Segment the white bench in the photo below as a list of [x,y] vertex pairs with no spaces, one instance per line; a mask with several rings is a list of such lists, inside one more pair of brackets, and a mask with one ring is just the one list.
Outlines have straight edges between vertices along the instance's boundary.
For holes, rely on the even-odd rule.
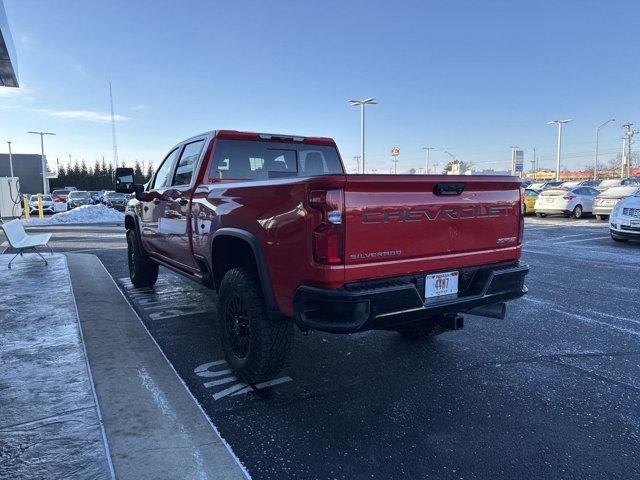
[[48,264],[45,258],[38,252],[36,247],[47,247],[53,255],[52,249],[47,244],[53,234],[47,233],[32,235],[28,235],[25,230],[20,219],[16,219],[0,225],[4,232],[10,246],[18,251],[8,264],[9,270],[13,261],[18,255],[22,256],[24,251],[31,250],[43,259],[46,265]]

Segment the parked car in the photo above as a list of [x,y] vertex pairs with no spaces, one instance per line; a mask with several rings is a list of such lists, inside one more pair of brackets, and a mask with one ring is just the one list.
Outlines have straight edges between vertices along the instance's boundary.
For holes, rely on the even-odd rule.
[[640,177],[629,177],[627,178],[622,180],[622,185],[627,186],[640,186]]
[[623,185],[623,183],[624,179],[606,179],[601,181],[599,185],[596,188],[601,192],[603,192],[610,188],[618,187]]
[[534,182],[536,183],[532,183],[527,187],[528,189],[540,192],[544,188],[545,182]]
[[632,195],[622,199],[617,203],[612,210],[610,217],[610,234],[612,239],[616,241],[626,241],[630,239],[640,240],[640,191]]
[[51,195],[54,201],[57,202],[61,202],[65,203],[67,202],[67,198],[70,192],[70,190],[64,189],[57,189],[59,190],[54,190]]
[[101,196],[99,192],[97,191],[90,191],[88,192],[92,200],[93,204],[96,204],[101,203]]
[[581,181],[566,181],[560,184],[561,189],[562,188],[571,189],[579,186],[580,184],[581,186]]
[[[55,207],[55,203],[52,195],[43,195],[42,197],[43,213],[56,213]],[[31,195],[29,201],[29,208],[31,214],[38,213],[38,195]]]
[[580,186],[585,186],[590,187],[597,188],[601,182],[601,180],[587,180],[580,182]]
[[116,191],[137,194],[125,212],[130,280],[138,288],[154,286],[162,264],[218,291],[217,331],[229,367],[242,382],[253,383],[275,376],[285,363],[296,325],[303,331],[316,330],[342,334],[373,329],[393,330],[410,339],[424,338],[462,327],[462,312],[504,319],[505,301],[525,295],[524,279],[529,267],[520,262],[524,224],[520,181],[509,176],[444,176],[395,175],[391,178],[369,175],[346,175],[335,142],[327,137],[310,138],[219,130],[185,140],[171,149],[146,187],[134,183],[133,168],[116,169]]
[[92,205],[93,201],[88,191],[71,191],[68,196],[67,200],[68,208],[71,209],[81,206]]
[[524,195],[524,214],[531,214],[535,213],[535,203],[540,193],[538,191],[530,189],[526,189]]
[[617,186],[600,193],[595,199],[593,212],[597,220],[602,221],[607,219],[616,204],[622,199],[635,194],[640,191],[640,187],[636,186]]
[[599,192],[595,188],[587,187],[578,187],[570,189],[564,189],[560,187],[543,190],[536,200],[534,208],[537,216],[542,217],[549,215],[562,215],[566,217],[580,218],[586,213],[592,213],[594,201]]
[[120,211],[125,211],[126,206],[130,198],[122,193],[114,192],[106,192],[104,196],[103,203],[108,207],[113,208]]

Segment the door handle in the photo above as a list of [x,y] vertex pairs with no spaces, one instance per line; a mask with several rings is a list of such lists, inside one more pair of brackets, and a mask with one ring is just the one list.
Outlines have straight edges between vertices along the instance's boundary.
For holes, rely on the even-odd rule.
[[156,198],[156,199],[153,200],[153,202],[156,206],[157,205],[160,203],[160,200]]
[[177,219],[182,218],[182,215],[178,212],[174,210],[166,210],[164,216],[167,218],[173,219]]
[[178,200],[179,205],[184,206],[185,206],[189,203],[187,199],[182,198]]

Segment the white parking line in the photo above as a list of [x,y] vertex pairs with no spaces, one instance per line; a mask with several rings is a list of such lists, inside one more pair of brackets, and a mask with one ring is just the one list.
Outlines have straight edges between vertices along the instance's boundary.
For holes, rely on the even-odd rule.
[[612,324],[599,320],[572,312],[563,310],[558,308],[552,307],[550,302],[527,295],[521,298],[528,302],[538,305],[543,305],[553,312],[575,319],[584,323],[592,324],[601,326],[628,334],[640,337],[640,331]]
[[608,239],[611,237],[607,236],[599,236],[601,237],[597,237],[582,239],[570,240],[562,242],[554,242],[553,245],[559,245],[573,243],[589,241],[596,240],[604,239]]

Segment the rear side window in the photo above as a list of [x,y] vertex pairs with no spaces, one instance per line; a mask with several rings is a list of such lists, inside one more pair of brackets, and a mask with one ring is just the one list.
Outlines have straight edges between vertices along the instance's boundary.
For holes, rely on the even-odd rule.
[[273,142],[265,142],[230,140],[219,140],[216,145],[213,163],[209,175],[210,179],[247,180],[263,180],[275,178],[329,175],[344,173],[335,147],[313,146],[301,144]]
[[172,186],[189,185],[191,181],[197,160],[198,160],[204,144],[204,139],[185,145],[176,169]]

